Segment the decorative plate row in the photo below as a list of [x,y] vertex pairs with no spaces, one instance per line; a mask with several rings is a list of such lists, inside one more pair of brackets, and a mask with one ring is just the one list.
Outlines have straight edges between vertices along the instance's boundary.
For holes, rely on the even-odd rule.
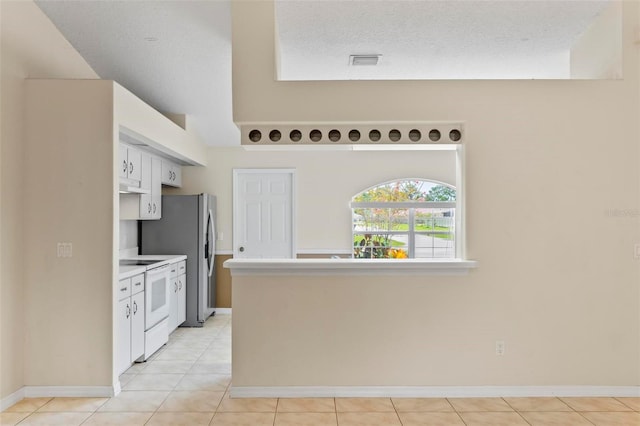
[[366,123],[344,123],[336,124],[326,123],[316,124],[275,123],[271,124],[245,124],[241,126],[242,138],[241,145],[270,145],[331,144],[459,144],[463,142],[462,124],[458,123],[382,123],[378,124]]

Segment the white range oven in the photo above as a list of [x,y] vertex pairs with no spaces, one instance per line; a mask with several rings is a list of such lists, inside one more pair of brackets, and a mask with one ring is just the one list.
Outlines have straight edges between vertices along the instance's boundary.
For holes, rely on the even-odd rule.
[[143,360],[146,360],[168,341],[168,331],[169,303],[171,279],[170,266],[166,265],[154,268],[153,265],[149,265],[145,274],[145,348]]
[[170,269],[169,264],[152,269],[147,269],[145,277],[146,286],[145,297],[145,330],[148,330],[169,316],[169,303],[171,279]]

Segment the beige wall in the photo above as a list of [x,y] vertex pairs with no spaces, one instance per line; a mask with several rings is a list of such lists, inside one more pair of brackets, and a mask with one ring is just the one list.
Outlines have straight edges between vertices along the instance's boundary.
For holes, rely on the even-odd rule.
[[231,278],[228,271],[220,266],[232,249],[232,177],[234,168],[296,168],[297,248],[304,255],[324,255],[328,252],[344,255],[351,253],[351,213],[349,202],[355,194],[375,184],[401,178],[424,178],[455,184],[455,151],[420,151],[411,153],[372,151],[246,151],[242,148],[209,148],[207,161],[208,167],[183,167],[183,188],[176,190],[165,188],[164,193],[193,193],[206,192],[217,195],[217,231],[223,233],[223,241],[217,241],[217,307],[231,307]]
[[64,38],[34,3],[30,1],[0,1],[1,27],[1,46],[0,50],[2,71],[1,90],[1,167],[0,229],[2,245],[0,255],[0,399],[5,398],[25,385],[24,341],[26,332],[25,270],[30,265],[31,253],[23,242],[25,228],[24,215],[25,202],[23,197],[26,165],[23,128],[24,122],[23,108],[26,78],[97,78],[96,74]]
[[622,1],[613,1],[597,18],[585,32],[578,39],[573,46],[570,53],[570,70],[571,78],[582,79],[617,79],[622,78],[622,48],[621,44],[622,24]]
[[[114,143],[113,108],[113,83],[109,81],[83,80],[29,80],[26,84],[27,105],[25,126],[26,130],[24,212],[25,224],[24,241],[28,257],[25,263],[26,332],[25,347],[25,384],[31,386],[112,386],[112,336],[114,288],[114,260],[118,252],[117,238],[118,227],[114,217],[114,205],[117,201],[115,170],[117,147]],[[56,258],[56,242],[73,242],[72,258]]]
[[185,193],[208,192],[217,195],[217,227],[224,235],[224,239],[217,242],[217,252],[228,252],[232,251],[232,176],[234,168],[296,168],[297,249],[304,253],[327,250],[348,253],[351,249],[351,213],[349,202],[354,195],[376,184],[400,178],[423,178],[455,184],[455,151],[386,152],[376,151],[246,151],[242,148],[209,148],[206,168],[188,167],[183,169],[183,188],[178,192]]
[[[638,386],[637,344],[637,317],[628,314],[636,302],[619,300],[610,308],[611,298],[605,296],[601,305],[593,306],[582,293],[594,291],[580,288],[578,283],[558,284],[552,293],[544,284],[533,289],[525,280],[496,279],[488,285],[483,279],[488,266],[481,263],[480,269],[465,277],[439,276],[233,276],[233,387],[328,386]],[[503,356],[495,356],[495,340],[505,340],[506,350]],[[624,297],[635,297],[631,289],[622,289]]]
[[[385,376],[389,382],[431,384],[492,384],[515,385],[547,384],[640,385],[640,264],[634,256],[634,245],[640,241],[640,189],[639,68],[637,44],[638,2],[629,1],[623,4],[623,81],[490,81],[280,82],[274,81],[273,12],[270,2],[233,2],[234,117],[238,122],[363,120],[464,120],[466,137],[466,173],[467,257],[478,260],[480,267],[464,278],[399,279],[392,284],[382,278],[352,277],[347,291],[354,293],[339,311],[347,321],[350,309],[358,312],[390,303],[388,316],[385,309],[366,331],[374,334],[385,318],[385,330],[397,332],[397,341],[419,351],[406,360],[392,348],[386,364],[400,368],[396,377]],[[269,313],[279,311],[285,299],[308,304],[330,281],[317,278],[295,292],[296,279],[279,277],[259,284],[249,300],[260,300],[270,311],[258,310],[243,319],[253,324],[275,325],[278,320]],[[296,366],[291,375],[275,369],[258,377],[260,382],[299,384],[304,373]],[[314,345],[314,334],[298,331],[295,338],[283,332],[274,344]],[[325,190],[323,180],[336,170],[319,166],[314,173],[315,189]],[[507,353],[501,359],[494,355],[495,340],[506,340]],[[324,362],[320,351],[304,359],[309,367]],[[436,372],[432,363],[418,363],[419,355],[430,361],[441,361]],[[250,384],[237,376],[234,365],[234,385]],[[247,277],[240,286],[248,291],[252,285]],[[344,339],[339,326],[332,339]],[[376,340],[367,334],[363,337],[368,344]],[[358,303],[358,296],[366,295],[367,300]],[[349,384],[359,384],[353,374]],[[339,219],[344,212],[331,212]],[[310,323],[312,331],[321,325]],[[410,371],[418,375],[410,380]]]

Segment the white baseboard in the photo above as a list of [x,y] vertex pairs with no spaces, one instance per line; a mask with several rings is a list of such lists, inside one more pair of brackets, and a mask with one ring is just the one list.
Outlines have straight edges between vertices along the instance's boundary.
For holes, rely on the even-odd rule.
[[24,396],[28,398],[33,397],[111,397],[115,396],[115,388],[112,386],[24,386]]
[[24,391],[24,387],[15,392],[0,400],[0,412],[3,411],[12,406],[21,400],[25,398]]
[[25,398],[46,397],[113,397],[120,391],[119,383],[115,386],[29,386],[25,386],[1,400],[0,401],[0,411],[3,411]]
[[121,391],[121,385],[119,380],[118,380],[113,387],[113,396],[117,396]]
[[277,397],[290,398],[313,397],[462,397],[551,397],[555,396],[574,397],[636,397],[640,396],[640,386],[361,386],[339,386],[335,387],[322,386],[245,387],[231,386],[230,391],[230,396],[236,398],[263,397],[273,398]]
[[217,314],[231,314],[232,312],[232,308],[215,308],[216,315]]

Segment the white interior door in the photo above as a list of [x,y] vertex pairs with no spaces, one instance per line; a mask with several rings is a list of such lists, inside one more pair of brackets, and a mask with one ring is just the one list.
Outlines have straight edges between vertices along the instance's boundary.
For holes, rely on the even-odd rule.
[[234,190],[233,207],[233,228],[234,258],[295,258],[294,211],[295,169],[235,169],[233,183]]

